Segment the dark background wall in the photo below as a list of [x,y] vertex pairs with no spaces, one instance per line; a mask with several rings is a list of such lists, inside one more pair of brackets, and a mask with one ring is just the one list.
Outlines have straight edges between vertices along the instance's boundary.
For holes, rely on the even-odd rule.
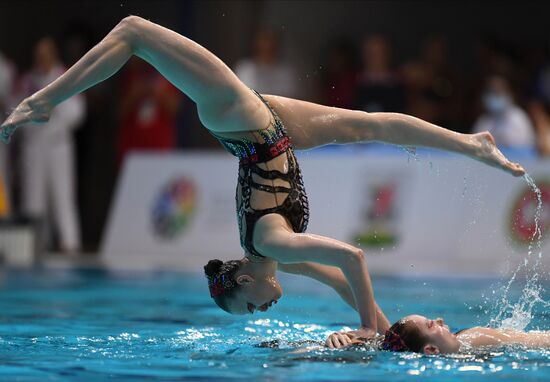
[[343,36],[358,39],[369,33],[381,32],[389,35],[394,43],[397,61],[414,54],[424,38],[437,32],[447,36],[452,46],[451,57],[465,69],[473,62],[468,58],[478,38],[490,37],[512,45],[531,45],[548,40],[547,26],[550,2],[536,1],[495,1],[479,2],[457,1],[328,1],[214,1],[202,0],[180,1],[157,0],[143,1],[112,0],[96,1],[74,0],[70,1],[52,0],[19,1],[3,0],[0,4],[0,48],[25,67],[29,65],[29,48],[35,40],[46,33],[60,37],[69,30],[79,28],[88,31],[90,38],[96,42],[122,18],[130,14],[136,14],[191,36],[231,64],[247,52],[251,35],[258,25],[267,23],[279,28],[290,46],[288,51],[297,54],[290,58],[306,67],[315,65],[327,44],[336,37]]

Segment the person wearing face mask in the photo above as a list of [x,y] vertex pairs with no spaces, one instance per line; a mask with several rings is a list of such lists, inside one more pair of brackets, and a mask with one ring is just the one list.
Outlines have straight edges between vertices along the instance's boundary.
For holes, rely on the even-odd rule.
[[477,120],[473,129],[474,133],[485,131],[490,132],[495,139],[497,146],[513,147],[518,148],[528,148],[530,149],[535,147],[535,135],[533,126],[526,113],[519,107],[514,102],[511,90],[508,83],[503,77],[497,76],[493,76],[488,79],[482,98],[485,111]]

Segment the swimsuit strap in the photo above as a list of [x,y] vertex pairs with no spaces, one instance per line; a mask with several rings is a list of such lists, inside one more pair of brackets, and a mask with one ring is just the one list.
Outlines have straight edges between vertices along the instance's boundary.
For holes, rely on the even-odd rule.
[[[262,217],[268,214],[276,213],[286,218],[290,224],[294,232],[300,233],[306,230],[309,218],[309,208],[308,201],[299,167],[296,161],[292,148],[289,148],[286,152],[289,167],[288,172],[284,174],[276,170],[267,171],[259,168],[257,164],[241,167],[244,172],[239,178],[239,182],[241,185],[241,200],[237,207],[238,210],[239,230],[241,234],[241,244],[247,251],[251,255],[260,258],[265,257],[255,250],[253,243],[254,224]],[[250,200],[252,189],[274,194],[281,193],[286,194],[282,203],[273,207],[262,209],[255,209],[251,207]],[[289,187],[275,186],[271,186],[263,184],[259,184],[252,179],[252,173],[259,173],[260,176],[266,175],[266,179],[281,179],[289,183]],[[277,173],[285,176],[283,177],[276,177]],[[243,221],[247,225],[243,228]]]
[[281,121],[278,115],[277,114],[266,99],[258,92],[254,89],[251,89],[257,96],[267,107],[276,122],[280,122]]

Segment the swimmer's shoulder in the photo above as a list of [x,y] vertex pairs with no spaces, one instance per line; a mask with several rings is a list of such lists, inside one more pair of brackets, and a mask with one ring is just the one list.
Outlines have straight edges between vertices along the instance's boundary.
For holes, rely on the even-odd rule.
[[461,342],[473,347],[494,346],[503,345],[501,344],[506,343],[506,337],[508,336],[503,330],[486,327],[481,327],[477,326],[479,327],[474,327],[463,330],[457,333],[457,337]]
[[465,328],[460,330],[455,333],[455,335],[460,336],[472,334],[478,332],[476,331],[482,327],[476,326],[478,327]]

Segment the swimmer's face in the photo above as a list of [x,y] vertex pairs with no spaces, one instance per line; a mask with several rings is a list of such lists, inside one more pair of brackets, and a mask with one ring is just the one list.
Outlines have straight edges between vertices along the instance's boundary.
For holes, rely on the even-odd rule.
[[410,315],[403,319],[407,325],[415,325],[416,328],[427,341],[423,348],[425,354],[453,353],[459,351],[460,344],[456,336],[449,329],[442,318],[431,319],[418,315]]
[[233,314],[252,314],[256,311],[266,311],[282,297],[282,289],[276,277],[272,276],[263,278],[255,278],[249,275],[241,275],[236,278],[237,283],[241,286],[231,299],[228,304],[229,311]]

